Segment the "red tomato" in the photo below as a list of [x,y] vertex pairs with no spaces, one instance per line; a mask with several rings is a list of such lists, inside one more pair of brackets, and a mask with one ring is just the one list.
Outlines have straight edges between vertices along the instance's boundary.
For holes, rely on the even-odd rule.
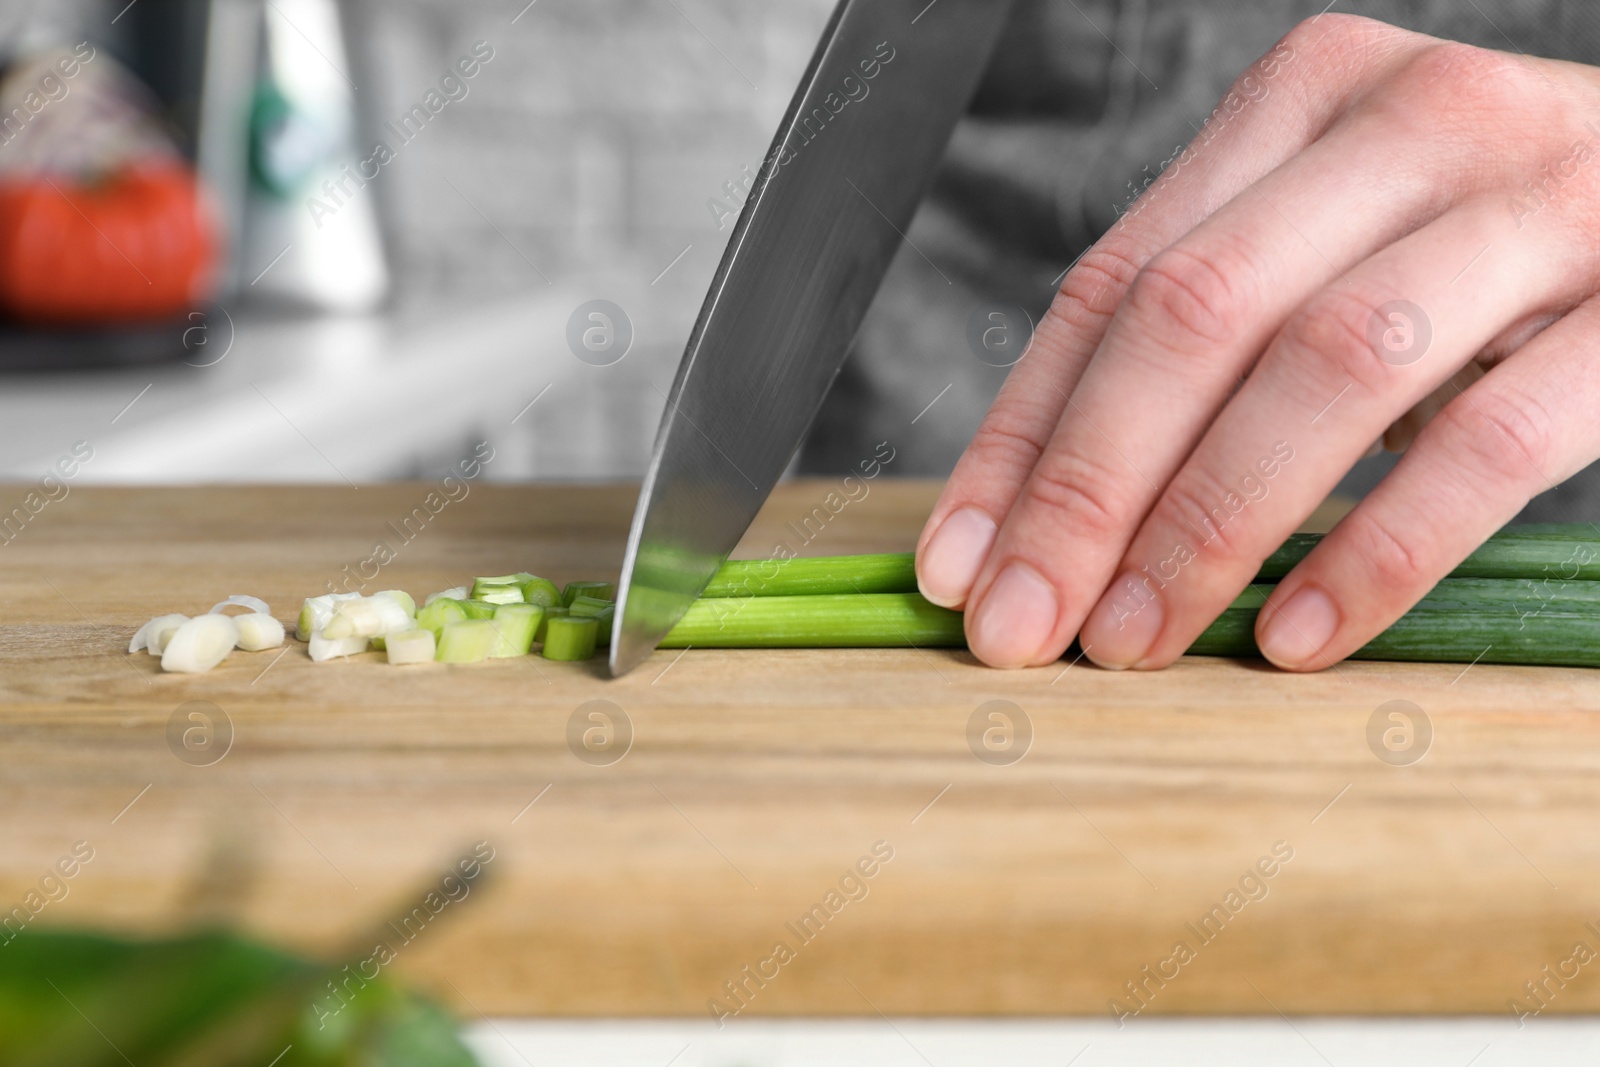
[[0,308],[19,320],[51,324],[95,324],[167,317],[193,309],[211,294],[219,245],[216,227],[195,177],[188,168],[175,162],[130,166],[99,181],[84,182],[58,176],[0,177]]

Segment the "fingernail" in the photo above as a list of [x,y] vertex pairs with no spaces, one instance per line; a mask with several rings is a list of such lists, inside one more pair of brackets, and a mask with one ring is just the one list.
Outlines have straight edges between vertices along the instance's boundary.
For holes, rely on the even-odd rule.
[[[1308,664],[1319,655],[1339,626],[1340,615],[1337,607],[1330,597],[1316,586],[1306,585],[1294,593],[1269,616],[1260,635],[1260,650],[1266,658],[1280,667],[1297,668]],[[1321,661],[1314,666],[1324,666]]]
[[1159,594],[1133,574],[1124,572],[1111,586],[1091,613],[1079,634],[1085,656],[1098,665],[1109,669],[1120,670],[1133,666],[1145,657],[1160,635],[1164,621],[1164,606]]
[[949,608],[957,608],[964,603],[995,539],[998,526],[988,514],[977,508],[965,507],[953,512],[944,520],[924,549],[917,571],[919,591],[931,602]]
[[1036,570],[1024,563],[1011,563],[1002,570],[983,598],[968,627],[968,640],[971,651],[983,661],[995,667],[1022,667],[1032,662],[1055,628],[1058,615],[1058,603],[1055,590]]

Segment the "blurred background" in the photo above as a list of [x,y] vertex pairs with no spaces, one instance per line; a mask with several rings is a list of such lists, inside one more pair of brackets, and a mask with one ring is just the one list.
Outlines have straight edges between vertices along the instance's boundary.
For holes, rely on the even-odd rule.
[[[832,5],[828,0],[395,0],[0,0],[0,479],[34,480],[78,440],[93,445],[81,482],[365,482],[436,476],[485,439],[497,449],[490,480],[634,480],[642,474],[677,363],[749,184]],[[1020,0],[991,67],[868,317],[796,469],[813,474],[849,469],[883,440],[895,447],[894,475],[944,476],[955,462],[1071,262],[1114,221],[1203,123],[1236,76],[1322,1]],[[1447,0],[1346,0],[1339,9],[1490,47],[1586,61],[1600,32],[1596,8],[1557,0],[1504,0],[1487,12]],[[1525,519],[1592,518],[1600,505],[1593,469],[1530,506]],[[1363,462],[1340,489],[1358,497],[1393,464],[1385,455]]]
[[[758,164],[831,7],[827,0],[537,3],[474,0],[137,0],[0,0],[0,39],[8,69],[0,176],[35,190],[60,230],[12,239],[37,261],[74,238],[105,253],[99,276],[75,278],[83,306],[58,308],[24,281],[51,268],[19,263],[0,298],[0,477],[29,481],[79,438],[96,447],[82,482],[361,481],[427,476],[487,437],[498,447],[490,479],[638,477],[679,357],[738,209],[742,167]],[[139,307],[154,291],[144,229],[165,227],[154,198],[128,175],[153,166],[197,170],[208,230],[171,252],[182,295]],[[624,308],[613,351],[580,362],[566,341],[568,318],[593,298]],[[81,143],[88,128],[107,143],[92,151]],[[71,60],[84,41],[95,58]]]
[[[0,0],[0,479],[32,483],[86,441],[78,483],[369,482],[438,476],[492,441],[487,480],[632,480],[642,475],[677,362],[758,164],[833,5],[823,0]],[[883,439],[896,446],[891,475],[945,475],[1071,264],[1194,134],[1238,72],[1327,1],[1021,0],[993,64],[894,265],[797,470],[847,470]],[[613,1026],[605,1058],[581,1059],[598,1023],[483,1023],[470,1036],[483,1062],[677,1062],[691,1040],[703,1043],[684,1063],[874,1062],[985,1062],[1070,1063],[1094,1044],[1106,1062],[1200,1062],[1197,1044],[1228,1037],[1227,1061],[1323,1062],[1300,1030],[1271,1020],[1164,1023],[1124,1035],[1099,1020],[1000,1024],[923,1021],[866,1035],[854,1021],[808,1031],[774,1021],[711,1039],[674,1021]],[[1600,8],[1551,0],[1459,4],[1456,0],[1348,0],[1339,7],[1482,45],[1592,61]],[[1435,1023],[1307,1022],[1317,1044],[1364,1063],[1381,1053],[1466,1064],[1513,1024],[1503,1019],[1453,1028],[1443,1047]],[[1537,502],[1527,518],[1594,518],[1593,470]],[[1524,1038],[1529,1062],[1600,1044],[1594,1029],[1551,1025]],[[1358,495],[1393,462],[1380,456],[1354,471],[1341,490]],[[992,347],[972,341],[1000,312],[1006,340]]]

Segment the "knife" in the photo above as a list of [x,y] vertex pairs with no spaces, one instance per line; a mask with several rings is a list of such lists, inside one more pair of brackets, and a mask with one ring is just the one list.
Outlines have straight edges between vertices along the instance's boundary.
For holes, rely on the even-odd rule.
[[1011,0],[841,0],[833,12],[742,209],[691,335],[667,401],[627,542],[610,650],[610,672],[618,677],[644,660],[694,601],[739,541],[787,466],[821,406],[1001,32]]

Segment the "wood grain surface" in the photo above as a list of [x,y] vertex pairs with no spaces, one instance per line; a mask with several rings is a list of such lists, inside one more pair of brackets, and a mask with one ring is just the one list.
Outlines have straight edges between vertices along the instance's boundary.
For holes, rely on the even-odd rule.
[[[399,972],[472,1013],[537,1015],[892,1014],[1013,1014],[1196,1013],[1508,1011],[1537,982],[1548,1013],[1600,1009],[1600,966],[1574,968],[1574,942],[1600,947],[1600,756],[1600,673],[1566,669],[1354,664],[1312,676],[1286,676],[1255,662],[1188,659],[1159,674],[1106,673],[1085,664],[1001,673],[958,651],[662,651],[625,679],[536,659],[457,667],[388,668],[377,655],[314,665],[297,642],[285,653],[236,654],[208,676],[161,675],[153,658],[124,654],[130,632],[158,612],[200,612],[231,592],[264,596],[282,618],[387,541],[395,556],[368,587],[430,592],[476,574],[530,569],[558,579],[614,575],[632,507],[633,487],[473,487],[403,543],[392,526],[437,486],[360,488],[73,490],[0,547],[0,910],[23,904],[77,841],[94,851],[30,922],[162,931],[226,920],[303,949],[365,957],[384,938]],[[834,553],[911,547],[936,487],[881,480],[827,523],[805,550]],[[781,486],[745,545],[762,555],[834,487],[823,481]],[[1380,760],[1368,736],[1375,711],[1398,699],[1422,709],[1432,743]],[[466,849],[484,840],[495,855],[463,897],[395,932]],[[611,748],[594,753],[568,728],[579,706],[595,699],[621,708]],[[998,753],[971,738],[974,712],[996,699],[1015,704],[1013,746]],[[796,936],[816,905],[820,933]],[[213,728],[186,717],[210,702]]]

